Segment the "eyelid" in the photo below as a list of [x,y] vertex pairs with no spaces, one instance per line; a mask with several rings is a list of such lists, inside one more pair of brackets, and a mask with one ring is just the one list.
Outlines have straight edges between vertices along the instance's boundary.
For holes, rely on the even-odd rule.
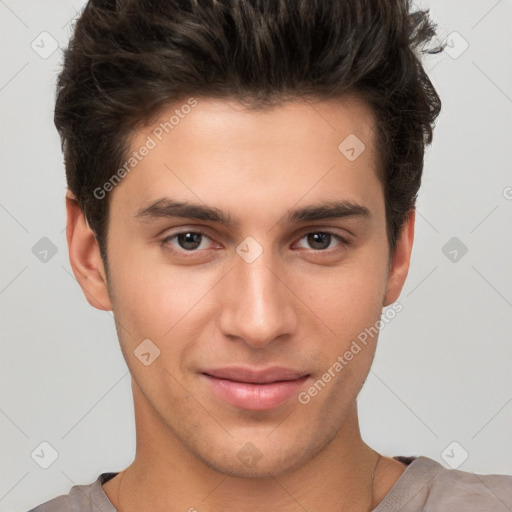
[[349,238],[339,234],[331,230],[327,229],[323,229],[315,229],[303,232],[297,239],[297,243],[298,242],[307,236],[311,234],[316,234],[318,233],[327,234],[337,239],[339,243],[333,247],[326,249],[312,249],[314,248],[307,249],[301,248],[301,249],[310,251],[316,253],[323,253],[330,254],[337,251],[337,250],[341,250],[345,247],[350,245],[351,241]]
[[352,238],[356,235],[345,226],[329,225],[322,224],[309,224],[296,230],[296,236],[303,235],[311,233],[318,233],[316,232],[328,233],[342,237],[348,238]]
[[351,243],[355,235],[351,232],[346,229],[339,228],[332,226],[315,225],[309,226],[297,230],[293,236],[293,240],[300,239],[309,234],[320,233],[329,234],[339,239],[343,239],[347,243]]
[[[180,227],[178,231],[169,233],[161,239],[161,245],[171,252],[177,253],[191,257],[195,254],[202,253],[210,249],[200,249],[188,250],[173,246],[168,240],[174,239],[181,234],[192,233],[198,234],[210,240],[213,244],[222,245],[212,237],[201,227]],[[297,243],[305,237],[311,234],[321,233],[330,235],[340,242],[334,247],[327,249],[311,249],[301,248],[299,249],[317,253],[322,253],[331,254],[342,249],[351,244],[350,237],[341,235],[330,228],[324,229],[320,227],[310,226],[300,231],[299,234],[295,234],[293,244]]]
[[201,228],[184,228],[180,227],[178,231],[173,232],[169,233],[162,237],[161,242],[161,246],[167,250],[173,253],[179,253],[180,255],[191,256],[197,253],[203,253],[212,248],[205,249],[201,249],[187,250],[171,244],[171,239],[176,239],[180,235],[188,233],[200,234],[203,238],[207,238],[209,240],[214,244],[220,244]]

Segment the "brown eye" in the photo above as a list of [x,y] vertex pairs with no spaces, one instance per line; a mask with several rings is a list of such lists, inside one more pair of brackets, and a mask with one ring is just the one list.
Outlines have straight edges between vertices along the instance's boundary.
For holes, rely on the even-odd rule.
[[165,238],[162,243],[174,251],[190,252],[194,252],[198,249],[208,249],[209,247],[208,241],[212,242],[207,235],[201,232],[185,231],[184,232],[176,233]]
[[318,250],[322,250],[328,248],[330,244],[331,240],[331,236],[329,233],[325,233],[319,232],[321,233],[313,233],[307,235],[307,241],[313,249]]
[[181,248],[188,250],[192,250],[197,249],[200,245],[202,240],[202,236],[200,233],[191,232],[187,233],[181,233],[177,235],[177,241]]
[[[330,232],[325,232],[312,232],[305,235],[301,238],[301,241],[305,240],[307,246],[301,245],[299,241],[299,245],[302,248],[324,251],[328,249],[331,249],[337,246],[342,245],[345,240],[340,236]],[[338,245],[337,243],[332,243],[338,241]]]

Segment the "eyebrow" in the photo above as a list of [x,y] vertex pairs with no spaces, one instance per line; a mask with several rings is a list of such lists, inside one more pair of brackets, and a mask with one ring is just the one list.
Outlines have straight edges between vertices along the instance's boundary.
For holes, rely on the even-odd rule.
[[[166,218],[173,218],[177,217],[207,221],[218,223],[232,229],[238,225],[231,215],[216,208],[201,204],[178,201],[171,198],[161,198],[143,207],[136,213],[135,218],[142,222]],[[290,210],[284,217],[284,223],[294,223],[357,217],[367,219],[371,217],[370,210],[364,206],[348,200],[337,200]]]

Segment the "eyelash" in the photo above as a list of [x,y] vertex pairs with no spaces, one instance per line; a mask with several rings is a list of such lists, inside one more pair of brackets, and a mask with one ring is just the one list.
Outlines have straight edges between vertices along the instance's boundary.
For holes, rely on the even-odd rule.
[[188,251],[183,249],[181,250],[175,248],[169,244],[169,240],[175,239],[180,235],[190,233],[199,234],[203,237],[210,238],[204,231],[198,230],[184,230],[186,231],[181,231],[174,234],[166,237],[162,240],[162,245],[164,249],[174,254],[178,254],[188,258],[193,257],[200,252],[197,250]]
[[[166,237],[162,240],[161,244],[164,249],[174,254],[178,254],[187,257],[193,257],[198,254],[200,250],[194,250],[176,249],[170,245],[169,241],[176,238],[180,235],[189,233],[198,234],[211,240],[211,238],[204,231],[198,230],[185,230]],[[327,230],[320,230],[316,231],[305,232],[299,239],[300,240],[312,234],[320,234],[318,233],[329,235],[341,242],[333,248],[329,249],[310,249],[310,251],[316,254],[322,253],[329,254],[336,254],[352,244],[350,241],[338,234]]]

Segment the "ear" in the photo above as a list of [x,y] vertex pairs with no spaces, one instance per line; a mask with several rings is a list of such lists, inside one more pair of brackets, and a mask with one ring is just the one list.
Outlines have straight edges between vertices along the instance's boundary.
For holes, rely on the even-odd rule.
[[403,226],[399,235],[389,269],[384,302],[383,307],[390,305],[398,299],[406,279],[408,273],[414,237],[415,211],[413,208],[409,213],[408,217]]
[[66,234],[70,261],[73,272],[88,302],[95,308],[106,311],[113,310],[108,291],[106,275],[95,235],[89,226],[84,214],[72,192],[68,190],[66,197],[66,203],[67,219]]

